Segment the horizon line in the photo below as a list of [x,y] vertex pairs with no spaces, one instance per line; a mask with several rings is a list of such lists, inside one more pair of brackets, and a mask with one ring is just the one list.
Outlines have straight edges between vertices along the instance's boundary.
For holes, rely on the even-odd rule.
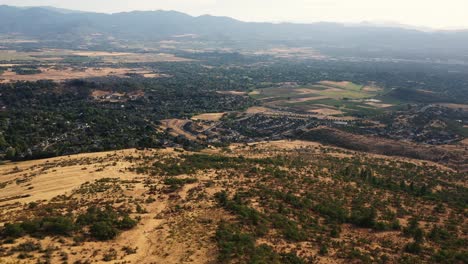
[[191,14],[187,12],[171,9],[152,9],[144,10],[138,9],[126,10],[115,12],[109,12],[72,9],[48,5],[44,6],[30,5],[18,6],[14,5],[0,4],[0,6],[4,6],[16,8],[41,8],[45,9],[49,8],[80,13],[89,13],[113,15],[116,14],[138,12],[155,12],[159,11],[168,12],[175,12],[197,18],[198,17],[209,16],[225,18],[229,18],[235,20],[246,23],[260,23],[283,24],[314,24],[325,23],[340,24],[344,26],[365,26],[379,28],[396,28],[421,31],[426,32],[449,31],[453,32],[468,31],[468,27],[445,27],[439,28],[428,26],[407,24],[396,21],[373,21],[363,20],[358,22],[332,21],[318,20],[320,21],[308,21],[286,20],[279,21],[271,20],[258,20],[250,21],[237,18],[231,16],[211,14],[209,13],[198,15]]

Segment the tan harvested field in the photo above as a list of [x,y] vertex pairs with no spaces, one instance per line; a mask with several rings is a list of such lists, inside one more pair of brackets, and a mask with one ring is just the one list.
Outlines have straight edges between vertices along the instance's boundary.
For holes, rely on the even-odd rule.
[[9,67],[20,66],[23,64],[14,64],[8,63],[4,64],[0,63],[0,67]]
[[160,74],[154,73],[143,73],[143,75],[142,73],[143,77],[148,78],[153,78],[164,77],[162,76],[166,77],[168,77]]
[[336,109],[326,108],[317,108],[319,109],[315,109],[309,110],[309,112],[314,113],[325,116],[341,115],[344,113],[341,111]]
[[217,91],[217,93],[221,94],[236,95],[242,96],[243,95],[247,95],[247,92],[239,91]]
[[143,69],[119,68],[101,67],[103,68],[75,68],[67,67],[63,69],[59,69],[54,67],[44,68],[46,67],[40,67],[41,73],[24,75],[19,75],[12,71],[6,71],[2,74],[0,74],[0,82],[6,83],[13,81],[28,81],[47,80],[62,81],[72,79],[79,79],[101,77],[111,76],[122,77],[126,77],[126,74],[140,74],[147,78],[164,77],[166,76],[162,75],[156,74]]
[[270,113],[274,111],[274,110],[264,107],[259,107],[255,106],[253,107],[249,107],[246,111],[246,113],[250,114],[265,113]]
[[226,114],[224,113],[204,113],[206,114],[201,114],[193,116],[191,119],[194,120],[214,121],[218,121]]
[[462,104],[446,103],[441,103],[443,104],[439,104],[439,105],[453,109],[462,109],[466,111],[468,111],[468,104]]
[[314,118],[330,120],[345,120],[349,121],[358,119],[356,117],[348,116],[333,116],[328,114],[334,113],[332,114],[337,114],[342,113],[337,110],[327,108],[323,108],[308,110],[311,113],[307,114],[300,114],[292,112],[286,111],[281,111],[265,107],[259,107],[257,106],[253,107],[249,107],[244,113],[253,115],[256,114],[261,114],[271,116],[286,116],[298,118]]
[[293,113],[285,111],[281,111],[273,109],[267,107],[257,106],[252,106],[254,107],[250,107],[244,112],[247,114],[260,114],[278,116],[285,116],[298,115]]
[[36,61],[45,63],[50,62],[54,62],[59,63],[67,57],[79,57],[97,59],[106,63],[125,63],[148,62],[175,62],[192,61],[189,59],[178,57],[172,54],[164,53],[139,53],[117,52],[95,51],[83,51],[60,49],[43,49],[43,50],[31,52],[20,52],[13,50],[4,50],[0,51],[0,60],[5,61]]

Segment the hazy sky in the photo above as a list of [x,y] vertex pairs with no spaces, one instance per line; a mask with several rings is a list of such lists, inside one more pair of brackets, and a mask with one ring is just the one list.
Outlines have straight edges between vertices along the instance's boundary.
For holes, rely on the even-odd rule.
[[0,0],[0,4],[24,6],[33,6],[46,5],[79,10],[103,12],[109,13],[136,10],[155,10],[159,9],[180,11],[193,15],[212,14],[210,15],[228,16],[246,21],[301,22],[331,21],[338,22],[360,22],[364,21],[379,22],[396,22],[410,25],[437,28],[468,28],[468,0],[130,0]]

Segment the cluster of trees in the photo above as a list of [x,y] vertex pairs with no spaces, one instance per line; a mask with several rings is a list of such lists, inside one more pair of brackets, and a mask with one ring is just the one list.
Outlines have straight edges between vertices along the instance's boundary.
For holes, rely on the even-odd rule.
[[[224,224],[220,226],[219,243],[222,257],[238,259],[254,254],[252,248],[247,249],[236,243],[244,245],[268,234],[292,244],[305,241],[313,243],[320,255],[327,255],[331,252],[330,248],[339,249],[340,254],[334,256],[339,258],[360,259],[364,262],[385,261],[405,262],[411,260],[448,263],[459,263],[466,255],[463,246],[466,241],[460,234],[460,226],[456,223],[463,218],[463,210],[467,206],[462,204],[464,191],[453,189],[446,182],[443,188],[450,188],[442,194],[430,189],[433,184],[439,183],[439,179],[455,179],[452,174],[440,174],[436,168],[402,162],[394,162],[389,164],[384,160],[377,159],[367,160],[362,157],[341,158],[313,156],[308,159],[305,153],[294,157],[279,159],[269,165],[258,162],[255,169],[242,171],[243,175],[259,180],[233,195],[225,191],[216,194],[219,205],[236,216],[236,224]],[[335,238],[345,239],[341,234],[343,224],[351,224],[356,228],[368,228],[373,232],[389,231],[410,238],[409,243],[381,244],[388,251],[402,257],[390,257],[380,251],[364,251],[336,242]],[[413,208],[419,203],[435,205],[434,211],[421,215],[419,210]],[[318,180],[311,175],[324,174],[324,167],[331,176],[331,183]],[[438,224],[449,209],[453,215],[442,225]],[[364,239],[357,244],[364,249],[370,241]],[[419,224],[420,219],[433,224],[431,228]],[[400,223],[400,219],[407,217],[411,219],[407,224]],[[317,164],[317,168],[311,167],[312,163]],[[278,166],[288,169],[282,171]],[[256,205],[251,205],[254,200]]]
[[[161,84],[156,81],[134,79],[125,81],[115,81],[93,82],[77,81],[61,84],[43,81],[39,82],[22,82],[0,85],[1,90],[0,105],[3,109],[0,113],[0,151],[9,159],[29,159],[84,152],[139,147],[159,147],[166,141],[174,141],[178,140],[165,133],[157,133],[156,127],[161,119],[190,117],[193,113],[226,111],[242,109],[251,104],[250,100],[241,96],[226,95],[201,90],[179,82]],[[115,92],[142,91],[145,95],[139,98],[112,103],[93,100],[90,95],[94,89],[101,90],[110,90]],[[190,146],[190,142],[184,141],[180,143]]]
[[295,253],[276,253],[271,247],[264,244],[262,245],[256,245],[256,240],[253,235],[245,232],[242,232],[240,226],[226,223],[221,223],[218,228],[216,234],[216,239],[219,249],[218,262],[223,263],[237,262],[244,263],[261,263],[284,264],[303,264],[308,262],[300,258]]
[[307,263],[294,253],[284,254],[276,252],[270,247],[266,245],[256,245],[256,239],[265,235],[268,231],[269,227],[273,226],[283,230],[286,238],[293,241],[301,240],[297,226],[282,216],[278,214],[272,217],[269,217],[248,206],[242,202],[242,194],[238,193],[230,200],[226,192],[222,191],[215,195],[220,205],[238,216],[239,224],[230,224],[221,222],[216,233],[216,238],[219,248],[219,261],[223,263],[234,260],[249,263]]
[[[349,81],[360,84],[367,84],[371,82],[383,88],[399,88],[412,94],[417,93],[419,89],[433,91],[430,100],[436,99],[440,102],[458,102],[463,103],[467,101],[468,87],[468,68],[464,65],[441,65],[415,62],[398,62],[346,61],[314,61],[302,60],[298,61],[275,59],[271,57],[226,53],[206,53],[190,54],[182,53],[180,55],[186,57],[190,56],[203,63],[155,63],[137,64],[157,68],[174,76],[181,77],[190,82],[196,87],[204,87],[211,90],[248,90],[273,86],[278,83],[293,82],[300,84],[309,84],[324,80]],[[403,92],[402,96],[395,95],[392,99],[404,102],[421,102],[421,96],[411,97],[405,97]],[[203,65],[210,65],[214,68],[207,68]]]
[[[131,218],[127,213],[118,211],[110,207],[101,208],[93,206],[89,208],[86,212],[75,217],[73,215],[57,216],[51,216],[15,223],[7,223],[0,232],[1,236],[8,238],[16,238],[28,235],[37,237],[52,236],[70,236],[87,235],[93,239],[102,240],[109,240],[114,238],[118,235],[120,231],[130,229],[136,226],[137,221]],[[84,231],[89,228],[89,232]]]
[[35,66],[14,66],[13,68],[12,66],[12,71],[19,75],[29,75],[41,73],[41,70]]
[[[201,53],[195,55],[198,61],[178,63],[128,63],[128,67],[148,67],[164,73],[171,77],[147,79],[136,77],[122,79],[118,78],[97,78],[90,81],[73,81],[63,84],[44,81],[36,82],[22,82],[0,85],[2,92],[0,99],[0,152],[6,155],[8,159],[29,159],[84,152],[136,147],[158,147],[168,141],[189,146],[194,145],[186,140],[173,138],[166,134],[156,133],[155,128],[159,120],[169,118],[186,118],[198,113],[241,110],[257,103],[250,97],[216,93],[225,90],[248,91],[257,88],[274,86],[284,82],[294,82],[300,84],[308,84],[323,80],[348,80],[366,85],[370,80],[383,87],[397,87],[410,90],[421,89],[434,91],[431,95],[439,101],[454,102],[466,102],[467,69],[463,66],[452,66],[458,68],[451,73],[432,66],[413,63],[394,63],[314,61],[303,61],[297,62],[278,60],[261,56],[257,57],[226,53]],[[267,126],[280,129],[293,128],[303,125],[304,121],[279,119],[265,120],[257,117],[242,123],[230,123],[225,119],[227,126],[244,127],[242,134],[246,137],[270,136],[278,134],[272,129],[265,129],[264,122],[268,122]],[[144,96],[113,103],[93,100],[90,95],[93,90],[100,90],[124,93],[141,90]],[[245,125],[253,125],[250,129],[245,129]],[[267,61],[270,63],[254,63]]]

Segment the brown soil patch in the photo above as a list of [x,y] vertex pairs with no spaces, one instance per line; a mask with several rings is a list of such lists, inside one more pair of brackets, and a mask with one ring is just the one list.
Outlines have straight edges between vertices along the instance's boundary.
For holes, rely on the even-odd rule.
[[219,121],[225,114],[224,112],[222,113],[207,113],[194,116],[190,119],[195,120],[214,121]]
[[271,108],[262,107],[258,107],[254,106],[256,107],[251,107],[246,110],[246,113],[251,114],[266,113],[270,113],[274,111],[275,110],[269,109]]
[[168,129],[171,134],[175,136],[179,136],[180,135],[184,136],[188,139],[193,140],[197,140],[196,136],[184,130],[183,126],[187,124],[188,122],[192,122],[190,120],[172,119],[168,119],[166,120],[161,120],[163,130],[164,129]]
[[142,74],[144,76],[142,77],[149,78],[157,78],[162,76],[160,74],[152,73],[146,73]]

